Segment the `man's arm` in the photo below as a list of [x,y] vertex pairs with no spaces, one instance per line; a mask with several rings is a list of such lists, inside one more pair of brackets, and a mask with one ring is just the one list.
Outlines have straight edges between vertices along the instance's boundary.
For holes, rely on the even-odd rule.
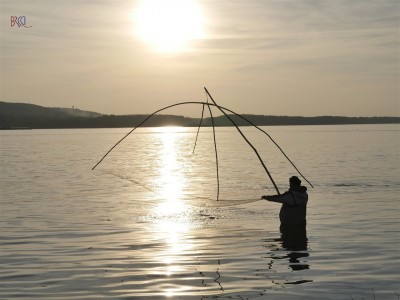
[[264,199],[270,201],[277,202],[281,202],[279,198],[281,196],[279,195],[265,195],[261,197],[263,198],[261,199]]
[[285,192],[284,194],[278,195],[268,195],[262,196],[262,199],[268,200],[269,201],[276,202],[284,204],[288,204],[292,205],[294,204],[293,195],[292,196],[290,192]]

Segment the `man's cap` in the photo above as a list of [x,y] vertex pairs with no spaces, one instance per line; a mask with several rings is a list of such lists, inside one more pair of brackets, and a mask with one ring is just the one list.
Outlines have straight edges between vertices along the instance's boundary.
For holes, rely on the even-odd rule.
[[289,182],[293,183],[294,184],[299,185],[301,184],[301,180],[296,176],[292,176],[291,178],[290,176]]

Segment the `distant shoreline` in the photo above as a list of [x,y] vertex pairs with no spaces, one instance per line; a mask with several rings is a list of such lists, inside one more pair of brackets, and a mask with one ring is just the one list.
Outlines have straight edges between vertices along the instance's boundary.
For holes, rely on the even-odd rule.
[[0,127],[0,130],[32,130],[32,128],[28,127]]
[[[142,123],[149,115],[145,114],[119,115],[106,115],[77,109],[59,108],[49,108],[31,104],[19,103],[10,103],[0,101],[0,130],[57,129],[62,129],[107,128],[118,128],[135,127]],[[341,125],[364,124],[400,124],[400,117],[360,117],[326,116],[307,117],[297,116],[283,116],[261,115],[243,114],[242,116],[257,126],[289,126],[312,125]],[[200,123],[200,118],[193,118],[176,115],[165,115],[162,114],[153,116],[140,127],[160,127],[167,126],[198,127]],[[222,127],[233,126],[232,122],[225,116],[213,117],[215,127]],[[229,115],[236,125],[241,126],[251,126],[253,125],[236,115]],[[207,127],[214,125],[210,117],[203,119],[202,126]]]
[[[30,130],[28,131],[37,130],[58,130],[65,129],[69,130],[90,129],[106,129],[133,128],[137,126],[119,126],[117,127],[60,127],[32,128],[28,127],[24,128],[25,127],[13,128],[0,128],[0,131],[23,131]],[[295,125],[291,124],[281,125],[256,125],[262,127],[276,127],[280,126],[284,127],[299,126],[336,126],[359,125],[381,125],[400,124],[400,123],[345,123],[341,124],[303,124]],[[198,128],[199,125],[193,126],[168,125],[167,125],[162,125],[158,126],[141,126],[137,128],[157,128],[170,127],[193,128]],[[211,128],[212,126],[202,124],[201,127],[206,128]],[[250,127],[253,125],[239,125],[239,127]],[[230,126],[215,126],[218,127],[235,127],[232,125]]]

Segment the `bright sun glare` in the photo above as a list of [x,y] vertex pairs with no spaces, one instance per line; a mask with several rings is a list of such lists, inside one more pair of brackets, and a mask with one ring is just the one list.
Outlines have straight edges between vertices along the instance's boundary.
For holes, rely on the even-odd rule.
[[160,194],[165,198],[165,201],[159,204],[156,210],[159,215],[169,215],[183,212],[186,208],[186,205],[181,201],[184,196],[185,182],[185,177],[181,172],[182,166],[178,159],[179,151],[177,148],[177,141],[179,138],[176,127],[163,127],[155,129],[159,134],[162,145],[162,149],[159,155],[161,159],[160,163],[160,167],[158,170],[158,176],[154,176],[153,186],[161,186]]
[[135,11],[136,31],[139,37],[149,43],[155,50],[163,52],[173,52],[185,50],[190,41],[202,38],[204,34],[203,29],[203,15],[201,9],[196,0],[141,0],[138,5]]

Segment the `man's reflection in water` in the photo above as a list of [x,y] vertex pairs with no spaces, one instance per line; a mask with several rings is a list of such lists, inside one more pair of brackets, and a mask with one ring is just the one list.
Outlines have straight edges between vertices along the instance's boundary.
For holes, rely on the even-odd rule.
[[[310,269],[310,265],[307,262],[307,257],[309,257],[308,246],[308,242],[305,225],[301,227],[285,226],[281,225],[280,228],[281,238],[265,239],[264,241],[268,243],[264,246],[269,250],[269,255],[265,257],[271,260],[267,263],[269,270],[274,270],[280,273],[285,273],[284,269],[280,269],[289,267],[292,272]],[[288,281],[284,280],[281,284],[300,284],[312,281],[313,280]],[[278,284],[278,283],[275,279],[275,283]],[[282,263],[286,261],[289,263]]]
[[299,260],[304,257],[308,257],[310,255],[307,251],[308,241],[306,231],[306,226],[297,227],[280,225],[281,238],[280,240],[283,249],[289,251],[286,257],[289,258],[289,267],[294,271],[309,269],[309,265],[303,261]]

